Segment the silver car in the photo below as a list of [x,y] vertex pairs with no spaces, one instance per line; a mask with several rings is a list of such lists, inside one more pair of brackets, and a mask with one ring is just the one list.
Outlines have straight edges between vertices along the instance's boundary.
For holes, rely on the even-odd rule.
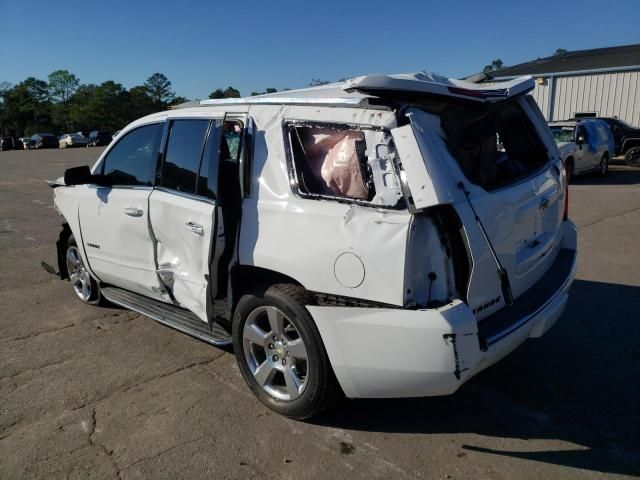
[[566,168],[568,181],[575,175],[595,171],[603,176],[607,173],[609,161],[614,152],[614,144],[611,132],[607,124],[599,119],[583,119],[548,123],[559,149]]
[[88,139],[82,135],[78,133],[74,133],[70,134],[65,134],[59,137],[59,147],[62,148],[72,147],[85,146],[88,144]]

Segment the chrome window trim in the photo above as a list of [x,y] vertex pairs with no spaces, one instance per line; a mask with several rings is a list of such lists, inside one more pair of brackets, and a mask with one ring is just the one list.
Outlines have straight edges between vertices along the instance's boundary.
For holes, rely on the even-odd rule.
[[91,184],[87,184],[87,187],[97,188],[118,189],[142,190],[149,190],[149,191],[154,189],[154,187],[149,185],[105,185]]
[[166,187],[162,186],[158,186],[154,187],[149,187],[155,190],[162,192],[179,196],[188,199],[201,202],[210,204],[216,206],[217,204],[215,200],[210,198],[186,192],[183,192]]

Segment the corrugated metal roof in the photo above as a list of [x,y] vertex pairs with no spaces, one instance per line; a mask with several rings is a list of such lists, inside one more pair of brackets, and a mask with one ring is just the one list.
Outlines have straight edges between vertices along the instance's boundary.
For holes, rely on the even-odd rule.
[[493,78],[497,78],[528,75],[538,75],[554,73],[586,71],[592,70],[626,68],[640,65],[640,44],[574,51],[543,58],[509,67],[490,73]]

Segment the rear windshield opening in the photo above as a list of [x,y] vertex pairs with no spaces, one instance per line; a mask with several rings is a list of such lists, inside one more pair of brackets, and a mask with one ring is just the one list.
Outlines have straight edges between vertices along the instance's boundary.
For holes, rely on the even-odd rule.
[[486,189],[494,189],[516,181],[528,175],[543,166],[548,160],[546,149],[536,133],[534,126],[516,101],[509,101],[498,104],[487,105],[449,104],[439,112],[442,126],[447,138],[448,148],[468,179]]

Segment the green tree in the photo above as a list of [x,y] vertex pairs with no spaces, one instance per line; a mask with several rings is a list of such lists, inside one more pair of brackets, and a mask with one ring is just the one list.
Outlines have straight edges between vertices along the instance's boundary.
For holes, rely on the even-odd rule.
[[145,116],[160,110],[161,109],[148,94],[146,86],[135,86],[128,91],[128,95],[130,118],[129,122],[140,117]]
[[312,87],[325,85],[330,83],[330,82],[326,80],[316,79],[312,79],[310,83],[309,82],[309,87]]
[[80,82],[77,77],[66,70],[57,70],[48,75],[48,86],[49,94],[52,100],[59,103],[67,104],[72,96],[75,92],[80,84]]
[[181,96],[176,96],[172,101],[169,106],[173,106],[181,104],[189,101],[189,99],[185,97]]
[[3,96],[3,109],[6,120],[6,125],[4,128],[16,132],[16,135],[31,134],[41,131],[50,129],[51,125],[51,105],[48,93],[48,86],[45,81],[30,77],[11,88],[6,90]]
[[71,101],[71,117],[75,124],[84,130],[102,129],[114,131],[121,128],[132,120],[131,102],[131,96],[121,84],[111,81],[107,81],[99,85],[81,85]]
[[69,118],[69,101],[81,83],[77,77],[66,70],[57,70],[48,75],[48,90],[50,98],[56,103],[52,107],[52,117],[55,124],[65,127],[67,131],[72,131],[72,125]]
[[483,73],[488,73],[496,71],[501,69],[505,66],[504,65],[502,60],[498,58],[498,59],[493,60],[491,64],[486,65],[483,69]]
[[157,106],[162,109],[165,108],[174,99],[175,95],[171,87],[171,83],[166,76],[160,73],[155,73],[147,79],[144,85],[146,87],[148,94]]
[[563,54],[568,53],[568,50],[567,50],[563,48],[559,48],[553,53],[554,57],[555,55],[559,55]]
[[266,94],[276,93],[279,91],[275,88],[271,87],[267,88],[266,88],[264,92],[257,92],[253,91],[251,92],[251,96],[263,95]]
[[235,98],[241,98],[240,91],[231,86],[226,88],[228,89],[223,90],[219,88],[210,93],[209,96],[210,99]]
[[8,118],[6,114],[5,95],[11,89],[11,84],[8,82],[2,81],[4,82],[0,82],[0,136],[6,135],[10,133],[10,129],[8,125]]

